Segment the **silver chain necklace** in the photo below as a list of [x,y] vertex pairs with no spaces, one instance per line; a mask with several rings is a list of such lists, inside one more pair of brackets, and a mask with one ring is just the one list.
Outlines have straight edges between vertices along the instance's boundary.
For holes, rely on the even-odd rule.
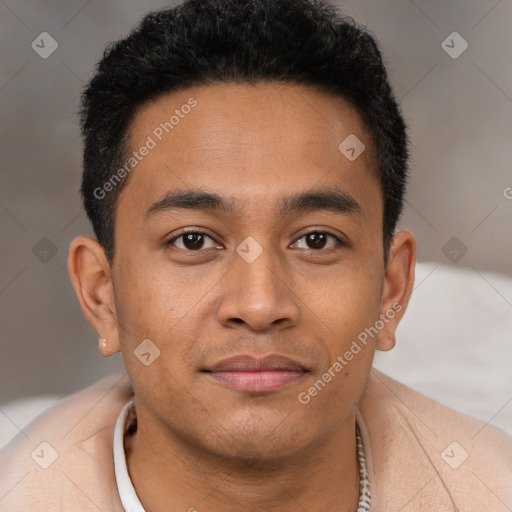
[[370,510],[371,500],[370,483],[368,479],[368,473],[366,465],[366,461],[362,439],[360,434],[359,427],[356,422],[356,441],[357,451],[360,469],[360,491],[357,512],[367,512]]

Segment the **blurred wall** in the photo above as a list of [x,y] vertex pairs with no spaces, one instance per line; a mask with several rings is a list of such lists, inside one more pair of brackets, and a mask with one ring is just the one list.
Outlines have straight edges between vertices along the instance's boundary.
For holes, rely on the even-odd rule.
[[[67,253],[70,241],[78,234],[93,235],[78,198],[81,149],[76,116],[79,96],[107,42],[121,38],[145,13],[169,4],[162,1],[90,0],[54,1],[4,0],[0,2],[0,180],[0,320],[1,324],[0,403],[26,395],[72,392],[123,365],[119,354],[105,361],[97,351],[97,337],[82,315],[66,270]],[[404,216],[399,227],[411,229],[418,239],[419,260],[431,260],[512,274],[512,123],[512,2],[491,0],[414,1],[400,0],[351,0],[343,3],[342,10],[369,28],[380,42],[393,86],[407,122],[413,148],[411,176]],[[57,49],[47,58],[40,57],[57,45]]]

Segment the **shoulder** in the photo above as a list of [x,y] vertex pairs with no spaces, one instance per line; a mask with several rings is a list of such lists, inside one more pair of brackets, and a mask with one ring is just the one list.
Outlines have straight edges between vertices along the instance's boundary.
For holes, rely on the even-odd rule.
[[112,442],[115,422],[122,408],[134,395],[126,373],[120,373],[103,379],[80,391],[62,400],[36,418],[31,423],[0,451],[0,512],[5,512],[24,509],[31,510],[36,506],[47,511],[68,509],[73,510],[113,510],[117,491],[113,469]]
[[[376,476],[381,483],[381,488],[392,487],[391,480],[400,476],[409,488],[404,490],[404,497],[417,499],[420,504],[422,494],[442,495],[462,510],[475,510],[493,504],[492,510],[509,510],[503,505],[512,506],[512,436],[490,424],[454,410],[416,391],[373,368],[370,373],[366,389],[360,403],[360,410],[365,422],[373,453],[373,471],[382,474]],[[423,510],[419,505],[415,510]]]

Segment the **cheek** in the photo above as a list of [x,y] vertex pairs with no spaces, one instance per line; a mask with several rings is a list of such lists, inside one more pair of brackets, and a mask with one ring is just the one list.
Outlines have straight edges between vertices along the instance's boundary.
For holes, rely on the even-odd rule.
[[[369,276],[358,275],[350,278],[342,277],[331,283],[328,290],[321,300],[321,307],[317,306],[316,313],[321,321],[317,321],[317,325],[322,329],[325,350],[328,355],[328,361],[319,373],[319,377],[328,372],[324,379],[330,380],[330,376],[335,375],[329,387],[332,394],[342,396],[351,396],[360,390],[371,367],[375,350],[375,342],[376,338],[369,335],[367,329],[375,324],[379,318],[380,304],[380,289],[377,282]],[[312,297],[308,304],[312,304],[321,299]]]
[[[354,281],[344,280],[334,284],[323,297],[321,304],[316,310],[316,325],[322,332],[321,338],[327,356],[322,365],[315,373],[309,387],[302,390],[302,403],[308,403],[307,407],[311,407],[312,416],[321,415],[326,408],[330,409],[334,403],[341,406],[333,415],[331,425],[338,425],[355,405],[364,389],[365,383],[372,365],[375,351],[375,338],[369,336],[365,330],[379,318],[380,297],[374,281],[360,279]],[[320,303],[318,298],[312,297],[308,304]]]
[[303,306],[306,312],[310,312],[314,322],[325,327],[329,338],[342,340],[355,335],[369,325],[373,324],[379,316],[381,297],[381,286],[380,282],[373,272],[367,272],[362,264],[359,269],[352,265],[345,268],[339,268],[337,272],[319,279],[305,281],[302,296]]
[[159,348],[160,354],[157,360],[158,366],[173,373],[185,371],[188,357],[198,339],[202,338],[200,330],[201,322],[199,316],[212,309],[211,298],[207,291],[214,288],[215,281],[212,276],[192,280],[182,272],[174,270],[172,273],[165,265],[151,264],[147,258],[145,265],[137,264],[134,257],[131,261],[127,258],[119,266],[122,270],[115,279],[115,287],[117,318],[121,341],[121,348],[126,365],[137,371],[140,364],[133,356],[134,351],[143,340],[149,339]]
[[154,331],[155,335],[163,327],[161,323],[165,321],[168,329],[173,325],[172,318],[179,315],[182,310],[186,309],[191,299],[188,294],[189,289],[186,284],[178,275],[170,275],[169,270],[152,262],[146,255],[133,253],[118,260],[118,271],[115,276],[116,305],[119,310],[118,320],[124,319],[135,328],[145,331],[147,335]]

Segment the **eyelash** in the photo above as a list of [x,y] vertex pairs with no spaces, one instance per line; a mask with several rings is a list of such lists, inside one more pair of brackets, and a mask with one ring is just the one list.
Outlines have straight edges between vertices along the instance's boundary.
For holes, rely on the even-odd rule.
[[[300,237],[296,239],[294,243],[311,234],[323,234],[327,235],[331,237],[337,242],[339,246],[347,246],[339,237],[328,231],[322,230],[313,230],[302,234]],[[211,237],[208,233],[196,230],[192,230],[188,231],[184,231],[177,235],[172,238],[165,243],[166,246],[172,246],[175,241],[179,239],[188,234],[195,234],[202,235],[209,238],[217,243],[212,236]],[[180,250],[187,252],[194,253],[198,253],[207,249],[202,249],[194,250],[177,248]],[[307,249],[313,252],[320,252],[327,249]]]

